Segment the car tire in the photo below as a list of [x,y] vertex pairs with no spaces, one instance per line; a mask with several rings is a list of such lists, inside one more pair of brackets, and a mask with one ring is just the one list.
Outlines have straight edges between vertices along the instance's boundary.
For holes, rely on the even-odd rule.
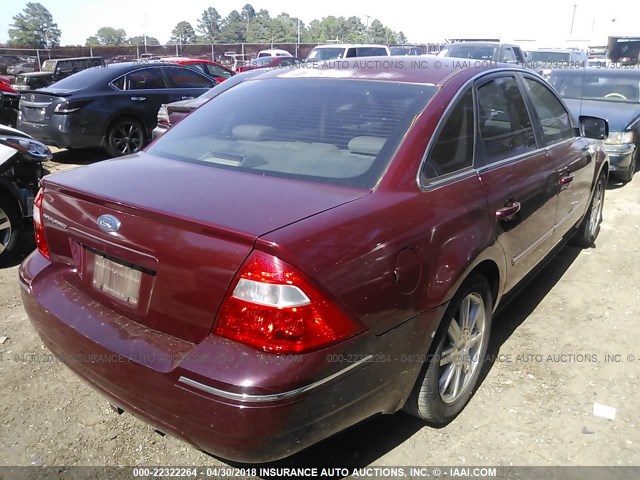
[[4,195],[0,195],[0,266],[4,266],[9,264],[17,257],[19,249],[19,239],[22,232],[22,219],[15,201],[10,197]]
[[[443,317],[426,360],[404,408],[406,412],[419,418],[434,426],[443,426],[452,421],[463,409],[476,389],[486,354],[491,328],[493,301],[489,284],[484,276],[473,276],[466,280],[451,301]],[[465,322],[463,312],[471,323]]]
[[586,214],[571,241],[573,245],[585,248],[588,248],[593,246],[598,235],[603,218],[603,211],[606,186],[606,176],[602,173],[596,183],[589,207]]
[[105,149],[109,155],[116,157],[135,153],[141,150],[146,144],[146,136],[143,125],[137,120],[131,117],[123,117],[112,122],[107,132]]

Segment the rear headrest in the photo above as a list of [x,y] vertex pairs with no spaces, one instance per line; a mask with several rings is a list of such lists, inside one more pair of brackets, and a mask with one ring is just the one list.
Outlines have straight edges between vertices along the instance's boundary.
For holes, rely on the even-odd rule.
[[358,136],[350,140],[348,144],[348,148],[351,153],[370,155],[374,156],[378,154],[386,141],[386,138],[369,136]]
[[255,140],[253,141],[273,139],[277,131],[275,128],[263,125],[256,125],[246,124],[244,125],[239,125],[233,128],[232,133],[234,138],[242,140]]

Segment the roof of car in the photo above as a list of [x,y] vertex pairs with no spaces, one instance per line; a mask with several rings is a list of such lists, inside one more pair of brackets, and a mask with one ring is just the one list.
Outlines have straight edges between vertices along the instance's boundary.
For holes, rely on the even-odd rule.
[[171,63],[175,62],[202,63],[212,63],[212,61],[207,59],[198,59],[183,57],[163,57],[158,60],[161,62],[167,62]]
[[364,47],[387,48],[389,48],[385,45],[377,44],[324,44],[322,45],[318,45],[313,48],[351,48],[355,47],[357,48]]
[[552,70],[552,74],[559,74],[563,76],[582,76],[586,73],[597,73],[600,75],[609,75],[618,76],[624,78],[632,78],[636,79],[640,78],[640,71],[636,66],[611,68],[591,66],[593,67],[562,69]]
[[259,80],[273,78],[344,78],[362,80],[378,80],[409,83],[418,83],[438,85],[442,85],[450,78],[461,75],[465,78],[472,78],[475,74],[494,69],[494,67],[515,69],[523,71],[529,71],[513,65],[484,62],[479,63],[471,60],[469,64],[463,60],[454,58],[429,56],[421,56],[414,60],[407,60],[407,56],[377,56],[375,57],[358,57],[341,60],[333,67],[336,62],[331,60],[327,61],[308,62],[303,65],[286,69],[274,69],[260,76]]
[[72,61],[79,60],[103,60],[103,57],[99,56],[95,56],[91,57],[92,56],[89,56],[85,57],[80,57],[60,58],[46,59],[42,61],[65,61],[74,60]]
[[536,49],[531,51],[531,53],[540,52],[545,52],[564,53],[577,53],[582,52],[582,50],[570,48],[538,48]]
[[482,41],[470,41],[468,42],[455,42],[444,46],[443,48],[447,48],[453,46],[465,45],[478,46],[488,46],[495,47],[503,45],[506,46],[517,46],[517,45],[509,43],[498,42]]

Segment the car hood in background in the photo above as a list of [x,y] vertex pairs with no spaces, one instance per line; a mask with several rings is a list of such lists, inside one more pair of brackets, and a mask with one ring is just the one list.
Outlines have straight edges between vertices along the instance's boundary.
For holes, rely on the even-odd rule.
[[610,131],[623,131],[631,124],[640,117],[640,103],[630,103],[618,101],[587,100],[564,98],[565,102],[575,116],[585,115],[594,116],[606,119],[608,121]]

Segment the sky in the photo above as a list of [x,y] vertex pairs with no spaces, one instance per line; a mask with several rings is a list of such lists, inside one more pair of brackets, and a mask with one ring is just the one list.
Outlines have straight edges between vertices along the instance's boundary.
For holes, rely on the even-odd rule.
[[[600,0],[537,0],[525,3],[503,0],[460,0],[439,2],[399,3],[384,1],[374,3],[369,0],[327,0],[307,2],[294,2],[282,0],[258,0],[251,3],[255,10],[267,9],[272,17],[285,12],[307,23],[326,16],[359,16],[366,24],[366,16],[377,19],[395,31],[403,31],[411,42],[422,43],[450,38],[499,38],[503,41],[537,41],[539,46],[566,46],[568,41],[584,41],[592,45],[605,43],[608,35],[640,35],[640,2],[609,0],[605,3]],[[196,28],[197,20],[206,8],[214,6],[223,17],[234,9],[241,11],[247,0],[190,0],[183,2],[172,0],[138,0],[128,3],[85,0],[39,0],[51,12],[62,33],[61,44],[82,44],[100,28],[106,26],[124,29],[129,37],[145,34],[158,38],[163,44],[168,41],[171,31],[179,21],[186,20]],[[6,42],[13,16],[24,9],[27,1],[5,0],[0,19],[0,42]],[[570,35],[572,21],[574,31]]]

